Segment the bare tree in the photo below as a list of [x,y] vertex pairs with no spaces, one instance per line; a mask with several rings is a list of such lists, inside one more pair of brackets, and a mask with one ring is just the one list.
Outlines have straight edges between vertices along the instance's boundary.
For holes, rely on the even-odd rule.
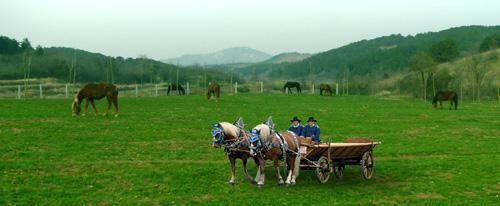
[[484,81],[485,76],[488,70],[488,63],[491,57],[487,56],[487,57],[480,56],[482,55],[471,55],[467,58],[466,63],[467,68],[468,68],[472,75],[473,81],[473,100],[476,99],[474,100],[480,101],[481,95],[481,88]]
[[140,60],[141,58],[142,63],[140,73],[140,80],[142,86],[144,83],[144,76],[146,64],[148,62],[146,62],[148,58],[146,54],[143,54],[139,55]]
[[422,98],[423,98],[425,102],[427,98],[427,84],[430,72],[436,64],[434,60],[429,54],[425,53],[420,53],[413,55],[410,59],[410,64],[413,72],[414,71],[419,77],[421,82],[422,94]]

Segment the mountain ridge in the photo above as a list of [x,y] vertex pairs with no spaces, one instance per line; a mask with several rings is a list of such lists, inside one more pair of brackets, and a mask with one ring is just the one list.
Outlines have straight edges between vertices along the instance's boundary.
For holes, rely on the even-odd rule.
[[185,66],[196,65],[206,65],[223,64],[246,63],[255,63],[265,61],[273,56],[269,54],[249,47],[232,47],[213,52],[201,54],[186,54],[179,57],[174,58],[170,58],[159,60],[165,63],[177,64]]

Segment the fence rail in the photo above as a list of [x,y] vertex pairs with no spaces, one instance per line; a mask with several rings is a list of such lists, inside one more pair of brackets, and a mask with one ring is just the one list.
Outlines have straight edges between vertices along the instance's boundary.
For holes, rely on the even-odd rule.
[[[82,84],[65,84],[44,83],[40,84],[30,84],[26,85],[22,84],[16,85],[0,85],[0,99],[8,99],[45,98],[72,98],[77,91],[84,85]],[[226,83],[220,84],[222,94],[251,93],[283,93],[283,84],[260,82],[252,82],[240,83],[236,82],[232,84]],[[124,84],[116,85],[118,88],[120,96],[129,97],[162,96],[167,96],[167,89],[169,84],[165,83],[159,84]],[[186,95],[206,95],[207,86],[196,84],[192,84],[188,83],[182,84]],[[309,85],[302,85],[302,93],[311,93],[315,94],[319,93],[319,85],[311,84]],[[338,85],[334,84],[332,88],[333,90],[333,94],[339,94]],[[177,91],[171,91],[170,95],[179,95]],[[296,93],[296,89],[292,89],[292,93]]]

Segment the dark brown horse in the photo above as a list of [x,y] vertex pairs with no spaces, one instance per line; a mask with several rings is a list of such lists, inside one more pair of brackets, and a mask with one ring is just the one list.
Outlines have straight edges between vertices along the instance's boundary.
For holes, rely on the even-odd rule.
[[325,94],[329,94],[331,97],[332,93],[332,90],[330,86],[331,85],[325,84],[320,84],[320,95],[323,95],[323,92],[325,92]]
[[185,95],[185,91],[181,84],[179,84],[171,83],[167,88],[167,95],[170,95],[171,92],[176,91],[177,91],[179,95]]
[[84,107],[85,111],[83,115],[87,114],[88,108],[88,102],[90,101],[94,110],[97,116],[98,111],[95,105],[94,100],[98,100],[106,97],[108,102],[108,106],[104,115],[107,115],[112,104],[114,105],[115,109],[115,116],[118,116],[118,90],[116,86],[112,84],[107,83],[103,83],[97,84],[91,83],[86,85],[77,92],[74,99],[72,104],[73,116],[79,115],[81,111],[81,104],[83,99],[85,99],[85,105]]
[[438,91],[432,101],[432,104],[433,108],[437,108],[437,104],[439,101],[440,107],[441,109],[442,107],[442,101],[450,101],[450,107],[449,109],[451,110],[454,104],[455,110],[457,110],[458,102],[458,96],[456,92],[452,91]]
[[220,85],[215,82],[211,82],[208,87],[207,90],[207,98],[209,101],[212,95],[216,96],[216,100],[217,102],[220,96]]
[[[277,133],[270,128],[268,124],[259,124],[250,131],[249,136],[249,140],[251,143],[250,150],[250,154],[257,156],[259,164],[257,176],[256,175],[257,186],[263,186],[265,181],[265,161],[269,160],[273,161],[273,165],[275,169],[275,174],[278,179],[278,184],[294,185],[299,172],[300,160],[299,145],[297,137],[293,132],[285,131]],[[279,170],[279,160],[284,160],[286,168],[285,170],[287,178],[284,182]]]
[[249,181],[255,183],[253,177],[248,174],[247,165],[247,158],[253,158],[256,164],[259,165],[256,157],[251,157],[248,148],[249,144],[247,134],[243,128],[244,124],[241,116],[236,122],[232,124],[227,122],[223,122],[217,123],[212,126],[212,144],[214,148],[219,148],[223,146],[226,153],[230,162],[231,168],[231,175],[230,179],[228,183],[234,185],[235,183],[235,172],[236,168],[235,163],[236,159],[241,159],[243,163],[244,171],[246,176]]
[[301,93],[301,89],[300,84],[299,82],[286,82],[283,88],[283,90],[284,94],[287,90],[288,87],[288,93],[292,93],[291,89],[294,88],[296,88],[298,93]]

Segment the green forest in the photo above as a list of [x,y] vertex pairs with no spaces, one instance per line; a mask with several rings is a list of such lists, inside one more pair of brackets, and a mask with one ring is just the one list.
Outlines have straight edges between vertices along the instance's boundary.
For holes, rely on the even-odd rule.
[[[218,80],[223,81],[226,77],[224,73],[219,71],[212,71],[208,72],[201,66],[180,67],[175,65],[167,64],[151,59],[146,56],[142,56],[135,58],[114,57],[73,48],[55,47],[43,48],[40,46],[33,48],[28,39],[24,39],[20,42],[5,36],[0,36],[0,79],[3,80],[43,78],[57,78],[60,82],[69,83],[104,82],[121,83],[129,83],[140,84],[153,83],[176,82],[182,83],[189,82],[204,85],[203,81]],[[234,77],[236,81],[238,77]]]
[[405,36],[397,34],[356,42],[334,49],[313,55],[301,61],[290,63],[270,63],[266,61],[260,63],[239,65],[180,66],[163,63],[144,56],[134,58],[114,57],[73,48],[32,46],[28,38],[18,41],[5,36],[0,36],[0,80],[54,78],[63,83],[109,82],[124,84],[138,84],[178,82],[182,84],[189,82],[194,85],[205,85],[210,81],[242,83],[260,81],[268,82],[289,81],[299,81],[305,86],[322,83],[339,84],[342,94],[378,95],[383,94],[403,94],[427,99],[438,90],[460,90],[463,97],[474,100],[484,98],[499,98],[499,69],[498,50],[500,43],[500,26],[463,26],[436,32],[428,32]]
[[[317,54],[300,62],[275,64],[260,63],[233,70],[251,80],[266,80],[283,79],[299,81],[304,84],[337,83],[341,85],[342,93],[361,94],[378,94],[384,92],[411,95],[417,97],[427,98],[434,94],[436,90],[458,90],[462,89],[464,94],[471,99],[477,99],[478,90],[483,90],[483,94],[492,98],[498,98],[498,91],[500,63],[496,57],[498,52],[490,52],[488,56],[483,58],[484,53],[500,48],[500,26],[463,26],[436,32],[429,32],[405,36],[398,34],[355,42],[345,46]],[[476,65],[471,65],[469,58],[480,60]],[[449,68],[445,70],[441,69],[443,66]],[[460,61],[467,58],[469,61]],[[462,62],[457,64],[452,62]]]

